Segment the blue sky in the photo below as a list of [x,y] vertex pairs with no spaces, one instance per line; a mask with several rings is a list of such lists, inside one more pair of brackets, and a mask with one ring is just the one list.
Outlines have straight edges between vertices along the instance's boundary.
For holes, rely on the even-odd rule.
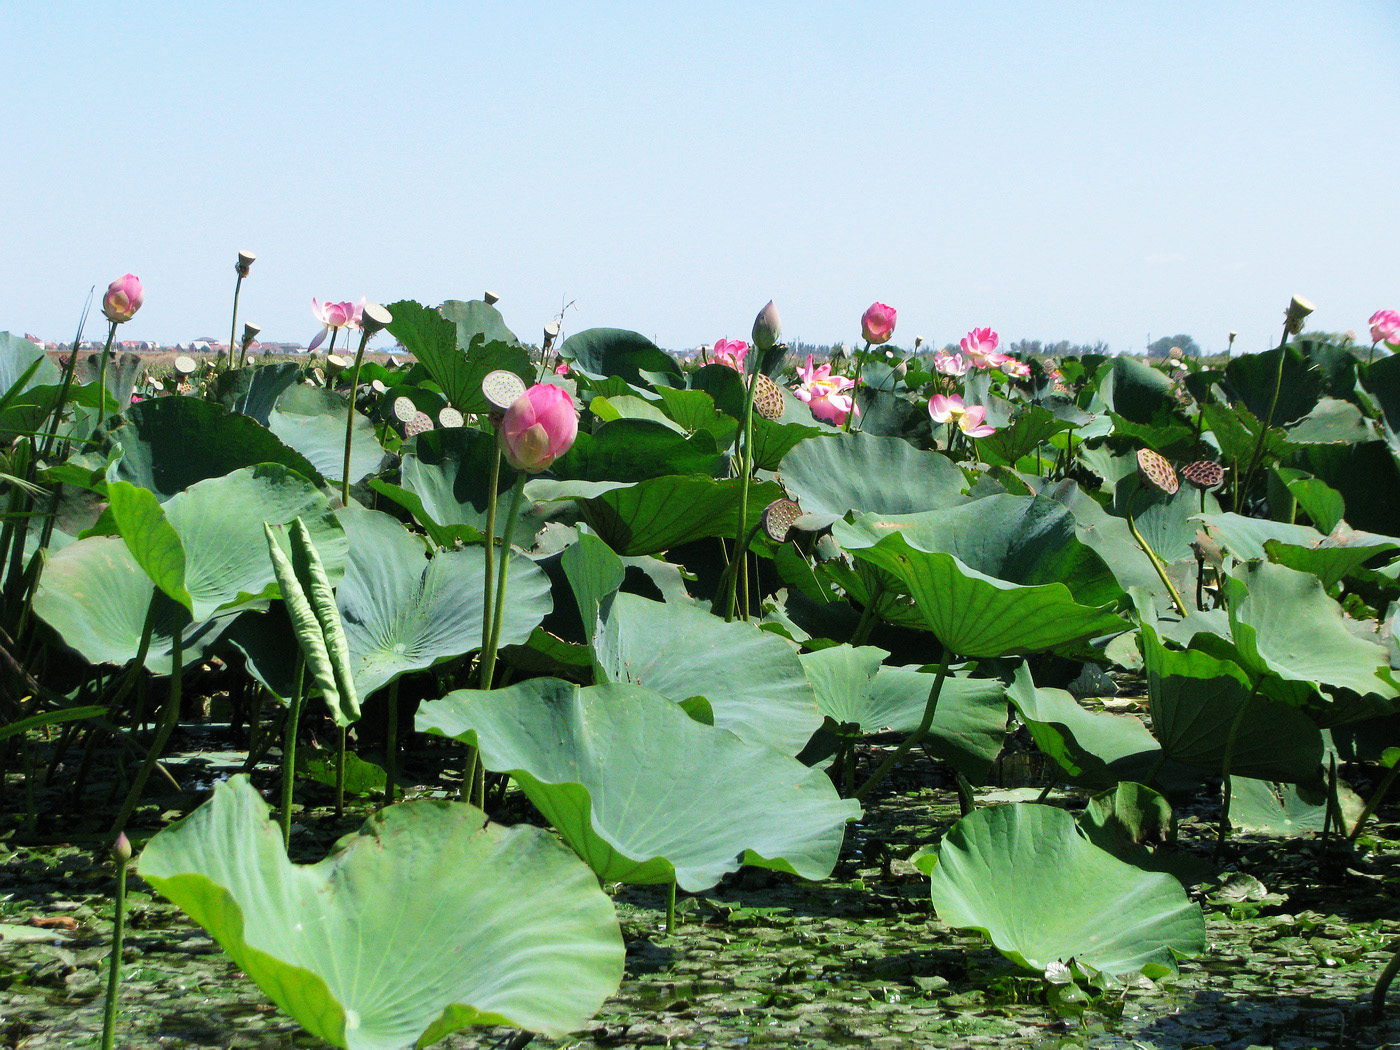
[[900,310],[895,343],[955,341],[972,326],[992,326],[1006,338],[1067,339],[1141,350],[1147,338],[1185,332],[1212,351],[1236,328],[1243,351],[1272,346],[1290,295],[1312,298],[1317,328],[1362,332],[1374,309],[1400,307],[1400,3],[1390,0],[1233,2],[617,3],[127,3],[4,4],[6,149],[0,329],[69,339],[87,290],[131,270],[146,283],[147,303],[123,335],[163,341],[227,335],[237,249],[259,253],[240,308],[271,340],[306,341],[316,332],[310,298],[438,301],[498,291],[507,323],[528,340],[569,300],[565,332],[596,326],[633,328],[674,349],[747,333],[754,313],[774,298],[789,339],[854,341],[863,309],[877,299]]

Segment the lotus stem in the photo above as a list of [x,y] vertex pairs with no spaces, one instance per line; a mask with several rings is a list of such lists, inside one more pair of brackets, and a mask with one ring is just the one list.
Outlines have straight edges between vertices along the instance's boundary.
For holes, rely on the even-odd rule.
[[1235,511],[1240,511],[1252,485],[1256,469],[1261,461],[1268,431],[1272,425],[1281,389],[1286,347],[1289,335],[1289,322],[1286,318],[1281,340],[1277,348],[1279,358],[1269,410],[1265,418],[1261,421],[1261,429],[1247,467],[1242,478],[1236,473],[1237,486],[1232,506]]
[[[745,537],[749,489],[752,472],[752,430],[753,404],[757,383],[758,363],[756,358],[754,371],[746,383],[742,434],[742,453],[738,456],[741,470],[739,513],[735,541],[736,545],[726,569],[726,573],[734,568],[736,558],[740,560],[739,571],[746,575],[747,562],[746,558],[747,544]],[[730,598],[726,607],[726,622],[731,622],[734,617],[737,598],[737,585],[731,584]],[[748,610],[746,605],[743,618],[747,620]]]
[[285,849],[289,849],[298,724],[304,700],[305,658],[298,647],[293,690],[289,703],[284,734],[282,761],[282,802],[279,816]]
[[[105,345],[99,361],[99,402],[97,419],[94,433],[101,429],[105,416],[105,406],[107,393],[106,382],[107,361],[113,344],[118,322],[111,321]],[[75,359],[78,351],[75,343],[73,354]],[[61,404],[57,410],[61,411]]]
[[667,934],[673,933],[675,922],[677,882],[674,872],[672,878],[668,884],[667,908],[666,917],[666,930]]
[[867,340],[862,351],[857,357],[851,390],[852,412],[848,414],[844,424],[844,430],[848,433],[852,431],[852,425],[856,414],[855,409],[856,398],[858,393],[863,366],[871,348],[871,343]]
[[1217,829],[1216,855],[1219,855],[1230,833],[1229,815],[1231,806],[1232,792],[1230,777],[1234,753],[1239,733],[1244,717],[1251,702],[1257,693],[1263,681],[1263,676],[1259,675],[1256,679],[1250,692],[1242,703],[1233,720],[1228,732],[1225,750],[1222,761],[1222,803],[1221,814]]
[[884,589],[883,585],[877,580],[872,587],[862,611],[860,619],[850,640],[852,646],[864,645],[871,632],[878,617],[877,608],[879,600],[883,597]]
[[1371,1017],[1372,1023],[1378,1023],[1383,1017],[1386,997],[1389,987],[1400,968],[1400,942],[1394,942],[1397,949],[1378,979],[1372,996],[1371,1009]]
[[1149,559],[1159,579],[1167,590],[1178,614],[1183,618],[1187,616],[1187,609],[1180,595],[1170,580],[1160,559],[1137,528],[1132,511],[1137,492],[1135,492],[1129,501],[1126,519],[1130,532],[1140,548]]
[[926,736],[932,724],[943,685],[952,662],[952,653],[945,645],[942,660],[929,694],[920,724],[896,749],[887,755],[854,796],[858,800],[863,800],[875,786],[879,784],[900,759]]
[[233,369],[235,358],[235,342],[237,331],[237,321],[239,298],[244,275],[240,266],[237,276],[233,301],[232,315],[229,344],[228,368]]
[[743,535],[740,548],[735,555],[730,557],[720,579],[711,611],[717,615],[722,605],[725,610],[726,622],[732,622],[735,612],[737,581],[737,572],[741,559],[745,557],[750,545],[762,526],[762,518]]
[[[500,469],[502,454],[500,445],[496,442],[489,482],[488,492],[484,573],[483,580],[483,609],[488,613],[492,610],[495,566],[495,536]],[[490,641],[491,629],[491,617],[484,614],[482,628],[481,657],[483,658]],[[489,688],[489,682],[479,682],[479,688]]]
[[387,707],[387,717],[385,755],[385,771],[386,779],[384,800],[387,805],[391,805],[395,802],[397,769],[398,735],[398,691],[399,679],[395,678],[390,684],[386,699]]
[[[356,401],[361,364],[371,332],[367,326],[362,331],[360,343],[353,364],[346,426],[342,482],[342,504],[348,507],[349,501],[353,424],[356,412]],[[332,334],[332,346],[334,342],[335,334],[333,329]]]
[[348,730],[346,725],[339,725],[336,762],[335,801],[335,815],[337,819],[344,817],[344,795],[345,773],[347,742]]
[[521,506],[526,476],[522,471],[515,483],[502,537],[502,549],[493,608],[489,610],[490,631],[487,646],[483,654],[479,684],[481,689],[489,689],[493,678],[499,644],[510,558],[510,543]]
[[102,1050],[112,1050],[114,1045],[118,995],[120,985],[126,902],[127,872],[132,851],[125,835],[121,833],[112,849],[117,863],[117,876],[114,897],[114,923],[111,954],[109,962],[102,1040],[101,1044]]
[[177,621],[173,632],[169,692],[155,738],[112,827],[112,834],[120,833],[126,826],[139,800],[142,791],[166,744],[178,721],[182,697],[183,641],[184,624]]
[[1387,773],[1370,797],[1349,836],[1347,841],[1354,842],[1397,778],[1400,774],[1400,762],[1389,768]]

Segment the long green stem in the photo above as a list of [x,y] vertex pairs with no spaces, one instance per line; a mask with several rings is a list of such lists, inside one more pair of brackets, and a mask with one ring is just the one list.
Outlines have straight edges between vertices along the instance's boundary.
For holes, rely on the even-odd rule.
[[929,694],[920,724],[896,749],[887,755],[854,796],[858,800],[863,799],[913,747],[920,743],[927,734],[934,719],[940,694],[952,662],[952,652],[945,647],[942,660]]
[[668,891],[665,933],[669,934],[674,931],[675,919],[676,900],[677,884],[675,875],[674,874],[668,885]]
[[385,753],[385,769],[386,779],[384,799],[385,803],[390,805],[394,804],[396,791],[398,739],[398,689],[399,679],[397,677],[390,683],[386,699],[387,715]]
[[[742,452],[736,445],[736,455],[740,469],[740,489],[739,512],[734,548],[726,572],[730,571],[738,560],[739,571],[743,571],[748,545],[745,541],[748,513],[748,498],[753,465],[752,446],[752,427],[753,405],[757,383],[757,362],[755,362],[755,372],[748,377],[745,393],[742,434]],[[737,597],[737,586],[731,585],[731,596],[726,608],[726,622],[733,621]],[[744,619],[747,619],[747,607],[744,611]]]
[[1183,617],[1187,616],[1187,610],[1181,597],[1167,575],[1164,567],[1159,558],[1137,528],[1133,516],[1129,513],[1126,520],[1131,533],[1135,540],[1151,562],[1160,580],[1166,588],[1179,615]]
[[1400,968],[1400,946],[1389,961],[1380,976],[1373,992],[1371,1006],[1371,1020],[1373,1024],[1379,1022],[1383,1017],[1386,997],[1389,987]]
[[1400,774],[1400,762],[1389,769],[1387,773],[1371,795],[1348,837],[1349,841],[1354,842],[1397,778]]
[[335,815],[338,819],[344,816],[344,793],[347,741],[348,730],[346,725],[339,725],[338,729],[335,792]]
[[1233,507],[1236,512],[1240,511],[1253,483],[1255,473],[1262,458],[1268,430],[1272,426],[1281,390],[1287,342],[1289,333],[1287,320],[1277,350],[1279,357],[1274,386],[1268,412],[1265,419],[1261,420],[1260,432],[1242,480],[1237,474],[1236,480],[1239,484],[1235,491]]
[[878,618],[876,610],[879,602],[883,596],[884,590],[882,582],[876,581],[872,586],[855,630],[850,640],[851,646],[861,646],[866,642]]
[[853,382],[850,392],[853,407],[852,412],[848,414],[843,426],[846,432],[851,432],[853,422],[856,416],[855,405],[860,386],[860,381],[864,363],[870,351],[871,346],[870,342],[866,341],[864,348],[857,359],[853,377]]
[[177,621],[172,638],[171,669],[168,699],[155,738],[131,788],[112,827],[112,834],[120,832],[125,828],[138,802],[147,780],[165,747],[178,721],[182,697],[183,641],[184,625]]
[[762,524],[761,518],[742,538],[741,549],[737,555],[730,557],[720,579],[711,611],[717,615],[723,607],[727,622],[732,621],[735,607],[738,570],[744,556]]
[[[97,420],[94,433],[101,429],[105,416],[105,406],[107,394],[106,379],[107,364],[117,327],[117,322],[113,321],[109,323],[109,330],[104,348],[99,361],[99,402]],[[74,352],[76,356],[77,349],[75,344]]]
[[115,1038],[118,992],[120,985],[126,902],[127,874],[130,857],[130,848],[122,838],[115,851],[117,858],[117,875],[114,899],[114,924],[112,940],[112,950],[109,964],[104,1013],[104,1024],[101,1046],[103,1050],[112,1050]]
[[[489,613],[494,604],[493,596],[495,565],[495,536],[500,470],[502,455],[500,447],[497,442],[494,452],[488,490],[484,575],[483,580],[483,610]],[[490,641],[492,620],[489,615],[483,615],[481,656],[482,660]],[[489,682],[478,682],[480,688],[489,688]]]
[[289,701],[289,707],[284,730],[284,740],[282,752],[282,800],[280,812],[280,820],[285,849],[289,848],[298,724],[304,699],[305,673],[305,659],[298,647],[293,693]]
[[342,504],[348,507],[349,501],[353,425],[356,412],[356,404],[359,376],[362,361],[371,332],[364,328],[352,369],[351,382],[345,434],[342,483]]
[[237,321],[239,298],[243,278],[243,274],[239,272],[237,278],[233,300],[233,305],[229,344],[229,356],[228,360],[230,369],[234,368],[235,354],[235,340],[237,329]]
[[1231,769],[1239,732],[1245,715],[1263,680],[1262,674],[1256,679],[1250,692],[1242,703],[1233,720],[1228,733],[1225,750],[1222,760],[1222,801],[1221,814],[1217,830],[1216,854],[1222,850],[1230,831],[1229,816],[1232,798]]
[[483,653],[479,686],[483,689],[489,689],[493,679],[501,628],[509,566],[511,540],[522,501],[526,475],[522,472],[515,483],[502,537],[502,547],[493,609],[489,610],[490,630],[487,646]]

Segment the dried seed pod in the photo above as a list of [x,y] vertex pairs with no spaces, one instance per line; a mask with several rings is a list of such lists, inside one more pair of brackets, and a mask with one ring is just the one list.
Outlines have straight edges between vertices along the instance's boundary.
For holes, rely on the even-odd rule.
[[1142,449],[1137,452],[1137,462],[1139,474],[1144,482],[1168,494],[1175,494],[1179,487],[1179,480],[1175,471],[1165,458],[1152,450]]
[[437,422],[440,427],[452,429],[461,428],[464,424],[464,418],[461,412],[450,406],[439,410]]
[[1168,352],[1168,358],[1173,361],[1180,361],[1185,356],[1182,347],[1173,345]]
[[482,380],[482,392],[486,399],[496,411],[503,412],[510,408],[526,391],[525,382],[512,371],[498,369],[488,373]]
[[426,413],[419,411],[404,425],[404,438],[412,437],[423,432],[433,430],[434,424],[432,417]]
[[754,407],[763,418],[773,421],[780,419],[786,409],[781,387],[766,375],[758,374],[755,378]]
[[317,386],[325,386],[325,373],[318,367],[313,367],[310,372],[310,377]]
[[1224,470],[1220,464],[1212,461],[1195,461],[1182,468],[1180,475],[1189,485],[1201,490],[1208,490],[1221,485],[1224,479]]
[[764,510],[762,520],[764,530],[773,541],[779,543],[785,542],[797,518],[801,516],[802,510],[796,502],[786,499],[780,499],[768,505]]
[[419,410],[411,399],[403,395],[393,400],[391,411],[395,419],[405,424],[411,421]]

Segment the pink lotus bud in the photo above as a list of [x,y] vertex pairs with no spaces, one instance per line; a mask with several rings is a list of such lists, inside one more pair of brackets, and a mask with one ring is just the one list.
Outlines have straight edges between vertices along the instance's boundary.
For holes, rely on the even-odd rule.
[[130,860],[132,855],[132,849],[129,840],[123,832],[119,833],[112,847],[113,853],[119,864],[124,864]]
[[895,328],[897,313],[895,309],[885,304],[876,302],[867,309],[862,317],[862,333],[866,341],[874,345],[883,344],[889,340]]
[[781,333],[781,323],[779,315],[772,300],[760,311],[755,320],[752,331],[753,344],[759,351],[766,351],[776,345]]
[[1369,324],[1373,343],[1384,342],[1388,344],[1400,344],[1400,313],[1394,310],[1379,310],[1370,317]]
[[501,449],[512,467],[530,473],[537,473],[546,469],[572,446],[577,436],[578,422],[572,397],[563,388],[547,384],[538,384],[529,388],[506,412],[498,432]]
[[135,275],[129,273],[110,283],[103,301],[103,313],[111,322],[122,323],[130,320],[140,308],[145,298],[141,282]]

